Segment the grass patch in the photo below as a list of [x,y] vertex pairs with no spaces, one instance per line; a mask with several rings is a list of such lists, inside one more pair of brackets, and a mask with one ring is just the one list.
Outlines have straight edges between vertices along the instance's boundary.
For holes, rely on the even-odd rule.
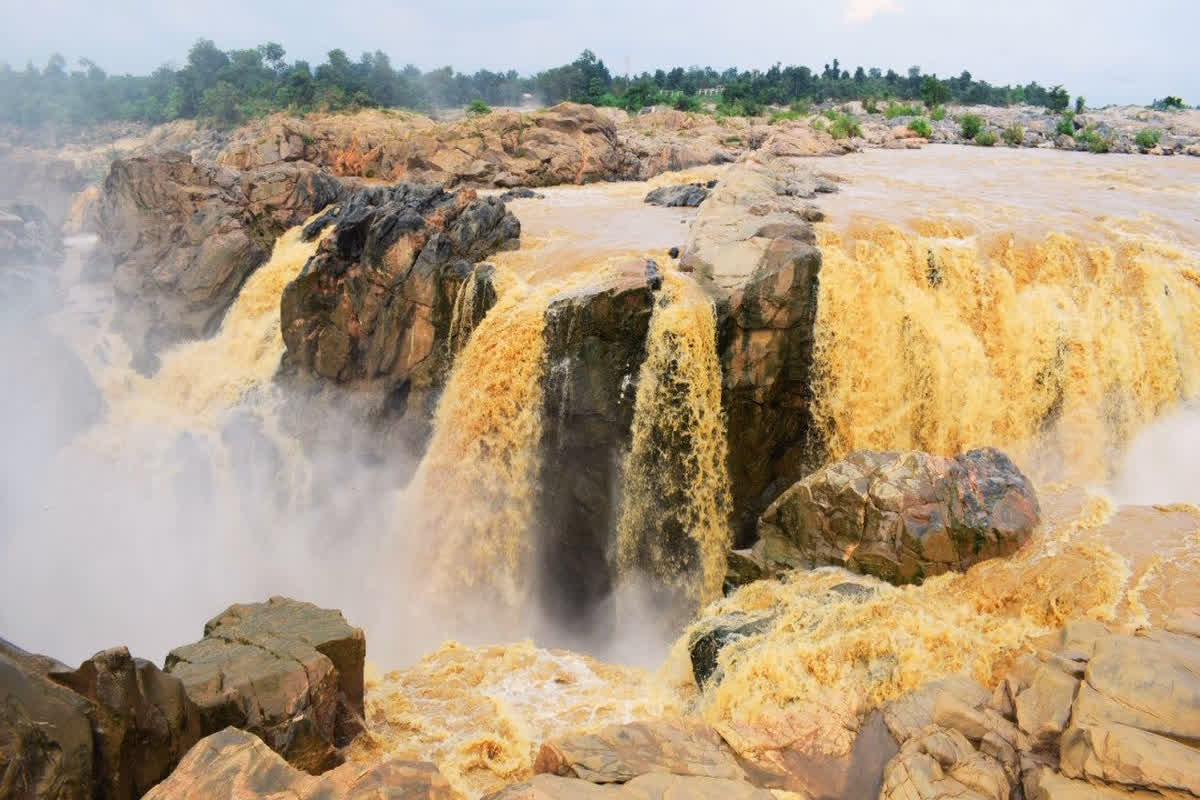
[[886,119],[890,120],[898,117],[907,116],[918,116],[922,113],[920,108],[916,106],[902,105],[892,102],[888,104],[884,114]]
[[998,138],[995,133],[989,130],[981,130],[974,138],[975,143],[980,146],[987,147],[991,147],[995,145],[998,140]]
[[478,116],[490,114],[492,111],[491,107],[481,99],[475,99],[466,107],[466,113],[470,115]]
[[778,111],[773,113],[768,121],[769,126],[781,121],[786,120],[794,121],[800,119],[802,115],[797,111],[789,109],[790,110]]
[[829,127],[829,133],[836,140],[858,137],[862,137],[863,135],[860,125],[850,114],[841,113],[836,115]]
[[1101,134],[1092,126],[1088,126],[1087,128],[1079,132],[1075,136],[1076,143],[1083,143],[1090,152],[1099,154],[1109,152],[1112,148],[1115,142],[1112,136],[1105,136]]
[[944,106],[939,106],[931,112],[930,116],[933,121],[942,121],[946,119],[947,113]]
[[1056,124],[1055,133],[1060,136],[1064,135],[1074,137],[1075,131],[1074,120],[1075,116],[1074,112],[1067,112],[1062,115]]

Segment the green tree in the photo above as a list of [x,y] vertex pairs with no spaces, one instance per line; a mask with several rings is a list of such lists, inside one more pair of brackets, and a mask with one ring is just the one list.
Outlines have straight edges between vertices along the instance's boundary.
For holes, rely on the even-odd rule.
[[921,97],[928,108],[933,108],[946,102],[951,98],[950,91],[944,82],[938,80],[936,76],[930,75],[925,78],[921,86]]

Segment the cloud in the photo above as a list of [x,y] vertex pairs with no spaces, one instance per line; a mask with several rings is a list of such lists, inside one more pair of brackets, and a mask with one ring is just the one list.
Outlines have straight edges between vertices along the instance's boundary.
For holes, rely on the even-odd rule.
[[848,24],[856,24],[866,22],[881,13],[896,13],[903,12],[902,8],[896,0],[847,0],[843,21]]

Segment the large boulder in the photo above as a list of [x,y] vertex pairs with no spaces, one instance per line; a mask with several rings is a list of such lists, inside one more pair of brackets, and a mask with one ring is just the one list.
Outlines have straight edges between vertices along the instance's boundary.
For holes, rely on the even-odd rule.
[[111,259],[114,288],[123,309],[117,319],[142,369],[154,369],[156,352],[177,341],[212,334],[246,278],[266,260],[278,235],[343,197],[348,191],[345,183],[304,164],[281,164],[244,173],[205,162],[196,162],[182,152],[115,160],[103,187],[98,210],[102,245],[97,257]]
[[88,715],[93,730],[95,795],[106,798],[135,800],[168,775],[184,755],[201,737],[200,712],[187,695],[179,678],[165,673],[148,661],[133,658],[124,646],[97,653],[74,670],[54,669],[48,674],[51,679],[90,701]]
[[804,478],[780,495],[760,517],[756,552],[771,559],[766,569],[834,565],[876,576],[893,583],[913,583],[950,570],[962,571],[978,561],[1015,552],[1027,539],[1041,519],[1039,505],[1031,483],[1004,454],[990,447],[950,458],[917,452],[897,453],[857,452]]
[[275,596],[265,603],[232,606],[206,624],[202,640],[170,651],[166,660],[166,671],[181,680],[188,697],[198,706],[204,735],[232,726],[252,732],[297,768],[317,774],[342,762],[338,749],[347,744],[362,730],[365,642],[362,630],[349,625],[340,612]]
[[274,800],[284,797],[295,800],[452,800],[455,796],[435,765],[417,761],[389,760],[373,765],[347,763],[318,777],[307,774],[289,765],[255,736],[233,728],[227,728],[207,737],[194,746],[170,777],[145,795],[146,800]]
[[546,312],[544,329],[546,374],[543,386],[544,425],[541,442],[540,518],[543,541],[543,602],[554,615],[581,625],[581,616],[611,592],[614,579],[607,561],[619,509],[612,499],[620,494],[622,482],[622,456],[629,443],[634,409],[636,379],[645,354],[645,343],[659,278],[655,263],[633,258],[614,266],[612,277],[586,289],[566,293],[552,300]]
[[45,657],[28,653],[0,639],[0,797],[27,800],[38,798],[58,798],[62,800],[84,800],[93,796],[93,747],[90,705],[86,699],[48,678],[50,671],[68,671],[66,666]]
[[474,265],[499,249],[514,246],[521,230],[516,218],[496,199],[480,199],[470,190],[450,193],[438,187],[402,183],[395,186],[364,188],[310,226],[305,235],[314,236],[326,224],[334,227],[300,275],[283,290],[281,320],[288,369],[303,375],[371,391],[402,417],[410,405],[418,407],[423,422],[432,413],[433,390],[444,378],[456,350],[495,301],[491,267]]
[[704,183],[689,183],[687,184],[663,186],[649,192],[644,199],[645,203],[653,205],[669,207],[697,207],[709,196],[709,190]]

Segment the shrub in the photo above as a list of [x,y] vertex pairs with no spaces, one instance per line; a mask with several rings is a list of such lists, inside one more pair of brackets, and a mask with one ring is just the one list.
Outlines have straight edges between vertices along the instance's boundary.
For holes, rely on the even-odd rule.
[[908,129],[916,133],[923,138],[928,139],[932,132],[931,124],[926,120],[922,118],[916,118],[907,125]]
[[939,106],[931,112],[930,116],[933,121],[944,121],[947,115],[944,106]]
[[1147,128],[1139,132],[1136,136],[1135,141],[1138,147],[1142,152],[1146,152],[1154,148],[1160,143],[1162,136],[1162,130]]
[[1024,141],[1025,132],[1022,126],[1018,124],[1014,124],[1005,128],[1002,133],[1002,137],[1007,144],[1014,147],[1021,145]]
[[821,117],[817,117],[811,121],[811,126],[814,131],[825,132],[827,127],[825,119]]
[[995,145],[998,140],[996,134],[989,130],[981,130],[974,138],[975,143],[980,146],[987,147],[991,147]]
[[894,102],[890,102],[884,113],[886,119],[890,120],[902,116],[919,116],[921,111],[918,107],[905,105],[900,105]]
[[832,108],[825,111],[824,114],[825,118],[826,118],[832,122],[838,119],[838,112]]
[[962,135],[964,139],[972,140],[983,128],[983,118],[975,114],[965,114],[960,120]]
[[866,114],[876,114],[880,113],[876,99],[873,97],[867,97],[863,102],[863,107]]
[[1062,115],[1058,121],[1055,130],[1057,135],[1075,136],[1075,132],[1074,119],[1076,115],[1072,112],[1068,111]]
[[1158,110],[1182,110],[1185,106],[1183,100],[1177,96],[1168,96],[1160,100],[1155,100],[1151,106]]
[[835,139],[843,139],[863,136],[861,128],[858,122],[851,116],[842,112],[836,116],[829,128],[830,135]]
[[1086,105],[1086,99],[1082,96],[1077,96],[1075,103],[1075,114],[1081,114],[1084,112]]
[[782,120],[797,120],[801,117],[800,113],[789,109],[784,111],[778,111],[773,113],[768,121],[768,125],[772,125]]
[[470,115],[483,115],[490,114],[492,110],[488,104],[481,99],[475,99],[470,102],[466,109],[466,113]]
[[1087,128],[1077,133],[1075,137],[1076,141],[1085,145],[1090,152],[1095,153],[1106,153],[1110,151],[1114,143],[1112,136],[1102,136],[1093,126],[1088,126]]

